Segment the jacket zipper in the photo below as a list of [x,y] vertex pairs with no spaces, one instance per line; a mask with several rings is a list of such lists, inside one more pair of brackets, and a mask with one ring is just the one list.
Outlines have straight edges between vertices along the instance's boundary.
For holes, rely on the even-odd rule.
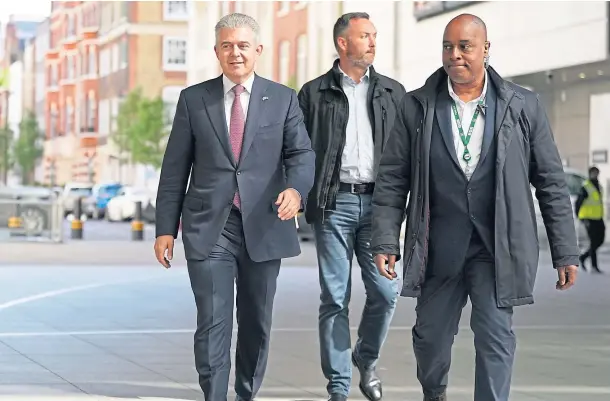
[[[326,180],[323,191],[321,209],[322,207],[322,220],[324,223],[325,215],[325,210],[327,203],[331,184],[332,184],[332,176],[334,172],[334,168],[336,164],[338,158],[339,162],[340,162],[345,144],[345,132],[347,127],[348,119],[347,117],[344,122],[342,130],[343,134],[340,143],[339,152],[336,157],[335,162],[331,167],[331,171],[326,171],[325,176]],[[334,85],[330,88],[341,93],[345,102],[349,108],[348,99],[344,92]],[[337,191],[335,190],[332,195],[335,195]]]
[[[421,224],[426,214],[426,210],[422,210],[421,215],[417,222],[417,226],[413,237],[415,240],[415,242],[411,248],[407,261],[405,264],[405,269],[409,269],[414,256],[417,241],[418,241]],[[422,275],[425,270],[424,265],[425,259],[421,265],[417,282],[414,282],[415,286],[419,286],[421,282]],[[429,211],[428,214],[428,218],[425,223],[426,225],[426,231],[425,233],[426,237],[424,247],[424,252],[427,248],[428,225],[429,219]],[[424,126],[423,125],[423,120],[420,120],[420,124],[418,134],[423,135]],[[422,170],[421,165],[419,168],[421,172]],[[425,209],[424,204],[421,208]],[[424,181],[420,179],[420,183]]]

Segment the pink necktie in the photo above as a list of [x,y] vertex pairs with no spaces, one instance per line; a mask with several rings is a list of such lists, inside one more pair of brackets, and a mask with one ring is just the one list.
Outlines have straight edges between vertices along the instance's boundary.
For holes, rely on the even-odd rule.
[[[239,161],[242,145],[245,126],[245,118],[240,99],[240,95],[244,92],[245,88],[240,85],[235,85],[232,89],[235,95],[231,110],[230,123],[230,142],[236,163],[240,162]],[[233,203],[237,208],[241,208],[241,203],[238,191],[236,191]]]

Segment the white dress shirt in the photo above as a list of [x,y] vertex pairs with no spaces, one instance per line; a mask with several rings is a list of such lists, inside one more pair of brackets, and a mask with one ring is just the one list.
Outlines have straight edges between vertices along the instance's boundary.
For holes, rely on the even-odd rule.
[[[230,132],[230,123],[232,106],[235,96],[234,92],[232,90],[237,84],[233,82],[223,74],[224,105],[227,128],[227,132]],[[241,104],[244,115],[244,122],[247,116],[249,102],[255,75],[253,74],[241,85],[245,88],[244,92],[240,96]]]
[[[464,146],[462,142],[455,117],[452,110],[450,110],[451,123],[454,142],[458,161],[462,169],[466,172],[466,166],[468,165],[470,174],[469,179],[475,169],[480,158],[484,133],[485,119],[483,113],[479,113],[468,147],[471,157],[471,161],[467,164],[463,159]],[[488,77],[486,71],[483,90],[480,96],[468,102],[463,102],[453,90],[451,82],[448,78],[448,89],[450,97],[456,102],[457,109],[461,120],[464,135],[467,135],[471,122],[479,101],[481,97],[485,97],[487,91]]]
[[342,155],[340,174],[340,181],[351,184],[370,183],[374,182],[375,177],[374,170],[374,151],[373,132],[368,111],[368,102],[367,95],[370,84],[369,68],[358,84],[339,68],[343,76],[342,83],[342,88],[348,100],[348,120],[346,130],[346,140]]

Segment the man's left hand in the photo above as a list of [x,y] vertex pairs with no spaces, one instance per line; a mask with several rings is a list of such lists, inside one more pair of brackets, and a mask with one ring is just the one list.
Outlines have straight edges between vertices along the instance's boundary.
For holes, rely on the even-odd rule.
[[557,268],[558,278],[556,285],[556,289],[561,290],[566,290],[573,286],[576,280],[578,269],[576,265],[569,265],[571,266],[561,267]]
[[289,188],[279,194],[275,204],[279,206],[278,209],[278,217],[282,220],[286,220],[293,219],[298,213],[301,208],[301,198],[299,194],[295,189]]

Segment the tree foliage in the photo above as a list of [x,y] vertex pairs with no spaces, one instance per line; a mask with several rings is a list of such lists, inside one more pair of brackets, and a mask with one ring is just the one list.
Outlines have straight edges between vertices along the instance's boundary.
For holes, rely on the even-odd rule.
[[30,184],[32,180],[37,163],[42,156],[43,152],[43,147],[41,134],[35,114],[31,111],[28,111],[20,123],[19,130],[19,138],[14,142],[13,149],[13,158],[15,163],[19,168],[23,184]]
[[117,130],[112,136],[114,142],[123,155],[128,154],[133,163],[148,165],[157,169],[161,167],[167,132],[167,122],[165,106],[163,100],[159,97],[149,99],[143,96],[141,89],[137,88],[129,93],[119,108],[117,119]]

